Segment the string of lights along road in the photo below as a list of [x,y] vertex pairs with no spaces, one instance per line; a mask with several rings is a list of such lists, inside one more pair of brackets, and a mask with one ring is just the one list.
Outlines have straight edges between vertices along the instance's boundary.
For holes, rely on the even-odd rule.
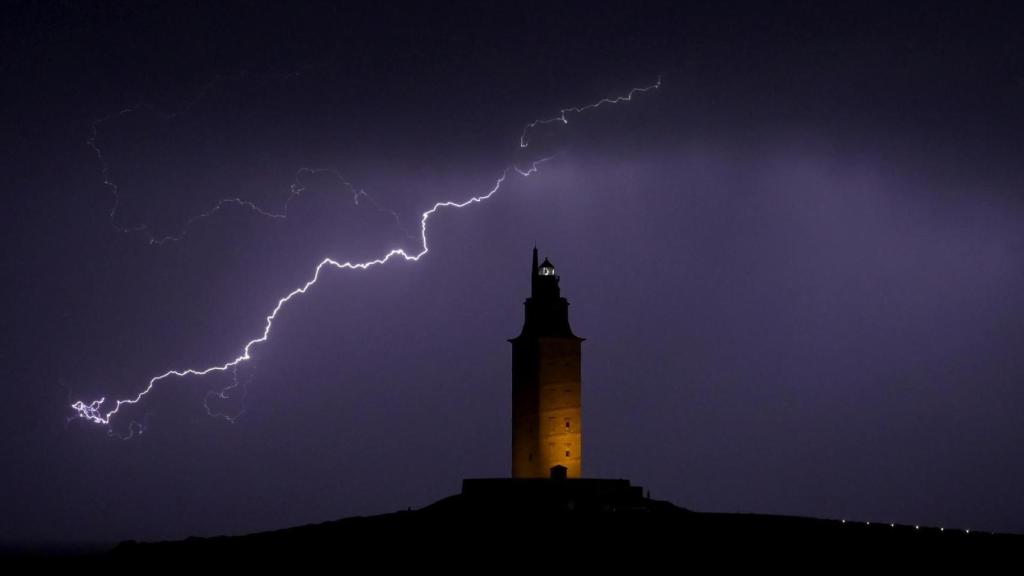
[[[108,431],[113,434],[110,425],[122,408],[139,403],[160,383],[171,378],[200,377],[213,373],[234,372],[238,366],[251,360],[254,347],[265,342],[269,339],[276,318],[291,300],[306,293],[319,279],[326,269],[351,270],[365,270],[397,260],[415,263],[429,253],[428,226],[431,217],[439,211],[446,209],[461,209],[487,200],[497,194],[506,180],[513,176],[528,177],[536,173],[544,163],[550,161],[552,156],[532,161],[526,169],[514,166],[505,169],[496,179],[492,187],[484,193],[464,200],[447,200],[438,202],[420,215],[419,247],[415,252],[395,247],[376,259],[360,262],[340,261],[327,257],[321,260],[307,281],[279,299],[266,318],[262,333],[245,344],[238,356],[220,364],[198,368],[171,369],[155,376],[134,396],[110,401],[105,397],[89,401],[78,400],[70,405],[75,414],[71,418],[80,418],[96,424],[107,426]],[[537,126],[554,123],[568,124],[569,115],[584,113],[605,106],[629,102],[637,95],[661,88],[661,77],[651,85],[631,89],[624,95],[604,98],[587,105],[564,108],[553,118],[536,120],[526,124],[520,137],[520,148],[527,148],[529,133]],[[237,198],[230,198],[219,201],[213,209],[189,220],[186,224],[200,218],[208,217],[227,204],[235,203],[264,213],[258,206]],[[105,185],[116,188],[116,184],[110,181],[105,163],[101,167]],[[102,164],[102,154],[95,140],[95,123],[94,133],[88,144],[95,150]],[[143,426],[133,421],[128,427],[127,439]],[[236,377],[234,382],[226,388],[213,394],[223,398],[228,390],[238,386]],[[284,217],[285,214],[266,213],[273,217]],[[352,190],[358,200],[360,191]],[[293,186],[293,196],[297,192]]]

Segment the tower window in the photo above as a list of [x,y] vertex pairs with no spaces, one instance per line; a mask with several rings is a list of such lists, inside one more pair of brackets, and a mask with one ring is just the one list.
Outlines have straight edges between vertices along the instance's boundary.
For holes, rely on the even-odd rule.
[[565,452],[565,457],[570,457],[570,452],[571,451],[567,450]]
[[570,429],[571,427],[571,422],[570,420],[566,420],[565,423],[565,427],[566,429]]

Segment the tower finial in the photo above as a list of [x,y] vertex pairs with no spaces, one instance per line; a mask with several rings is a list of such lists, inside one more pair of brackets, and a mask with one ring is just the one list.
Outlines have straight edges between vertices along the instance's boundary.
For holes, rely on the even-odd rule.
[[539,272],[538,255],[538,250],[535,242],[533,250],[532,260],[531,279],[531,296],[536,295],[536,290],[537,280]]

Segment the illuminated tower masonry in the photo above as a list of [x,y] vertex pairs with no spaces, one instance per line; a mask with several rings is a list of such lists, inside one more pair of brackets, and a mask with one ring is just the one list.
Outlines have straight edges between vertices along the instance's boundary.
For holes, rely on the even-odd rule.
[[568,478],[580,478],[582,473],[581,346],[584,339],[573,335],[568,319],[568,301],[560,296],[559,279],[552,264],[546,259],[538,266],[538,251],[534,247],[531,274],[531,295],[525,302],[525,320],[521,335],[511,340],[513,349],[513,420],[512,473],[513,478],[549,477],[554,466],[564,466]]

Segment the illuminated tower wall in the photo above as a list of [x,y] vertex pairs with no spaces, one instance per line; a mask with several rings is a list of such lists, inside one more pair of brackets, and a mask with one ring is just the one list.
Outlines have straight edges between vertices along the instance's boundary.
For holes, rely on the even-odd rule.
[[572,333],[568,318],[568,301],[560,296],[559,278],[548,259],[538,266],[537,251],[534,247],[531,274],[531,295],[525,302],[525,320],[521,335],[511,340],[513,349],[513,432],[512,477],[517,478],[549,477],[551,467],[559,465],[566,467],[568,478],[579,478],[582,474],[581,345],[583,340]]

